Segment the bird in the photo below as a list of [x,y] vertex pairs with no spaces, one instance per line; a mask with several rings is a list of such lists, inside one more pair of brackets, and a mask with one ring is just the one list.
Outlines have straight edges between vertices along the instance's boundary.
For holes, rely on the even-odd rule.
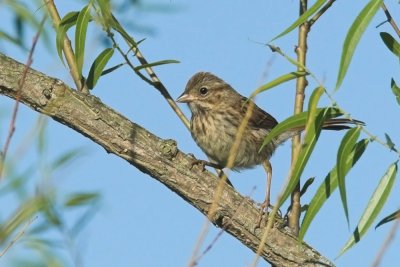
[[[254,167],[261,164],[267,172],[267,182],[265,199],[262,205],[262,209],[270,207],[270,191],[272,176],[272,167],[269,160],[279,145],[283,144],[287,140],[304,130],[305,126],[289,130],[277,136],[260,150],[264,140],[274,127],[278,125],[278,121],[271,115],[258,106],[252,101],[238,93],[233,87],[217,76],[209,72],[198,72],[189,79],[183,93],[175,100],[179,103],[186,103],[191,111],[190,130],[193,139],[208,157],[213,165],[219,166],[220,169],[227,167],[229,155],[240,125],[243,120],[250,105],[253,104],[253,109],[240,141],[236,156],[231,167],[232,170],[238,171]],[[329,130],[341,130],[351,128],[350,124],[358,124],[362,122],[345,118],[338,118],[324,121],[322,128]]]

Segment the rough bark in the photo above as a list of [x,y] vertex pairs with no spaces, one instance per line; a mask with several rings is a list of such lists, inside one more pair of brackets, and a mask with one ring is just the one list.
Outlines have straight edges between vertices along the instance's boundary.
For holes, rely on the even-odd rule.
[[[0,53],[0,93],[14,99],[20,94],[20,101],[36,111],[47,115],[57,121],[75,130],[103,147],[107,152],[115,154],[150,176],[159,181],[180,196],[198,210],[205,214],[209,211],[218,182],[218,177],[207,171],[203,171],[198,167],[191,168],[193,158],[179,151],[174,140],[163,140],[123,116],[105,105],[95,96],[82,94],[70,88],[60,80],[48,76],[32,69],[28,69],[24,86],[18,93],[18,82],[24,71],[24,65]],[[259,211],[252,201],[242,196],[230,186],[225,186],[223,193],[216,212],[211,221],[215,225],[222,228],[252,250],[257,250],[263,229],[257,228]],[[283,225],[280,218],[271,230],[261,257],[275,266],[335,266],[331,262],[305,243],[301,243]]]

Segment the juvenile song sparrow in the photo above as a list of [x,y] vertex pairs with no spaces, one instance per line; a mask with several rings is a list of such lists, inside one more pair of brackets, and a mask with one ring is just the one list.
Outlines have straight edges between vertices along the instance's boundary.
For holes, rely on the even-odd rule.
[[[192,114],[190,128],[192,137],[198,145],[212,161],[222,168],[226,167],[231,148],[233,144],[240,125],[245,115],[250,102],[236,91],[228,84],[213,74],[206,72],[199,72],[189,80],[183,93],[177,100],[177,102],[188,104]],[[290,130],[280,135],[267,145],[259,152],[261,146],[265,137],[278,123],[275,118],[254,104],[254,109],[243,134],[232,168],[238,170],[251,167],[262,164],[267,171],[267,187],[266,200],[264,203],[268,208],[269,202],[269,194],[272,171],[269,160],[277,147],[285,141],[305,129],[303,128]],[[323,129],[338,130],[350,128],[347,124],[353,124],[357,122],[346,119],[331,119],[324,122]]]

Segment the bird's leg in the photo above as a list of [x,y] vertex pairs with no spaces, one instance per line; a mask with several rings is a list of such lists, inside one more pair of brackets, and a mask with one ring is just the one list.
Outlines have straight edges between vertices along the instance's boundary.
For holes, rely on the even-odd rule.
[[226,174],[224,173],[222,169],[216,169],[218,174],[218,176],[221,180],[222,179],[224,175],[226,177],[225,179],[227,184],[231,186],[233,188],[234,188],[233,184],[231,182],[228,178]]
[[[264,202],[261,204],[260,209],[260,216],[258,224],[258,228],[259,226],[260,228],[264,213],[267,217],[268,213],[268,209],[270,206],[270,190],[272,178],[272,167],[270,162],[268,161],[270,160],[265,160],[262,164],[266,172],[267,176],[266,194]],[[265,214],[264,211],[264,210],[266,210]]]
[[192,169],[194,165],[200,165],[202,168],[202,170],[205,170],[205,166],[209,166],[214,168],[218,170],[222,170],[224,168],[219,165],[208,161],[196,159],[193,159],[192,163],[191,161],[191,167]]
[[270,192],[272,177],[272,167],[270,162],[268,161],[270,160],[265,160],[262,164],[267,174],[267,179],[266,192],[266,196],[264,201],[261,205],[261,210],[268,209],[270,206]]
[[[196,159],[193,155],[190,156],[193,156],[193,160],[191,163],[191,169],[192,169],[194,165],[200,165],[203,171],[205,170],[205,166],[208,166],[216,169],[218,176],[221,179],[224,175],[226,176],[223,171],[223,167],[222,167],[219,165],[218,164],[203,160]],[[232,187],[233,189],[234,187],[233,185],[228,178],[227,176],[226,179],[226,183]]]

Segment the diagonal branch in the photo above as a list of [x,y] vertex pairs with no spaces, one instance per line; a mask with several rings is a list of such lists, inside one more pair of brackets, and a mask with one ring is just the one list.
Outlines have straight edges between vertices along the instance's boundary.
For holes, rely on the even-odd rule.
[[313,17],[309,20],[308,25],[310,29],[314,23],[331,7],[336,0],[329,0]]
[[[96,96],[86,95],[70,88],[61,81],[47,76],[30,68],[27,73],[25,84],[20,96],[20,101],[40,113],[46,114],[55,120],[66,125],[100,145],[108,152],[120,157],[168,187],[182,198],[204,214],[208,214],[218,183],[218,178],[207,171],[201,171],[199,167],[190,168],[193,158],[179,151],[174,140],[164,140],[159,138],[105,105]],[[257,228],[259,212],[252,201],[242,196],[231,187],[227,186],[223,190],[222,197],[218,204],[217,210],[211,220],[214,225],[222,228],[252,250],[257,250],[263,229]],[[301,243],[283,226],[281,220],[277,220],[275,226],[270,230],[268,238],[261,255],[266,260],[276,266],[335,266],[331,262],[305,243]],[[24,71],[25,66],[0,53],[0,93],[11,98],[16,98],[18,94],[18,81]]]
[[397,33],[398,37],[400,37],[400,30],[392,16],[386,6],[384,2],[383,1],[381,7],[385,14],[387,18],[387,20],[391,25],[395,32]]
[[[76,86],[77,86],[78,90],[81,91],[85,92],[87,95],[89,92],[87,86],[80,79],[75,58],[74,52],[72,48],[70,39],[68,37],[65,33],[63,51],[72,77]],[[47,0],[43,2],[46,6],[51,19],[55,27],[58,28],[61,21],[61,18],[55,5],[54,0]]]

